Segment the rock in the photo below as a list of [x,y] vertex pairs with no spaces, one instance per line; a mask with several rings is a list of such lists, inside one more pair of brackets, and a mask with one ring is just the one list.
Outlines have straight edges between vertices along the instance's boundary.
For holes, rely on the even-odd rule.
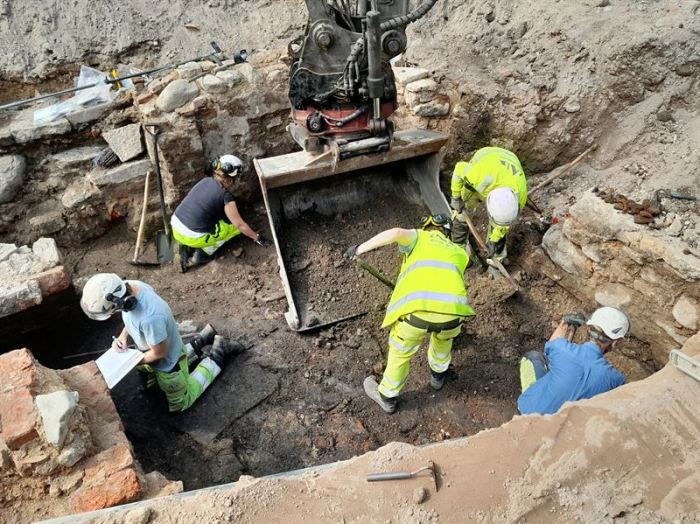
[[0,318],[25,310],[42,302],[42,292],[40,287],[36,281],[28,281],[26,282],[3,282],[0,286]]
[[223,93],[227,91],[229,86],[225,81],[218,77],[210,74],[208,74],[201,78],[198,82],[200,86],[205,92],[215,94],[219,93]]
[[87,452],[87,448],[84,441],[81,439],[77,439],[65,447],[58,456],[56,460],[60,465],[66,468],[69,468],[73,466],[83,458],[84,458]]
[[67,208],[71,209],[85,203],[92,198],[97,196],[101,193],[85,178],[81,178],[69,186],[65,191],[61,199],[61,203]]
[[199,63],[195,62],[189,62],[182,65],[178,66],[177,73],[181,79],[189,80],[193,78],[202,73],[202,68]]
[[693,75],[696,66],[692,62],[684,64],[678,66],[675,71],[677,75],[684,77]]
[[230,87],[238,84],[244,81],[245,77],[240,72],[233,70],[224,70],[216,73],[216,77],[225,82]]
[[61,117],[49,123],[35,124],[32,118],[33,111],[29,111],[27,116],[21,116],[14,121],[11,126],[11,132],[15,141],[20,144],[25,144],[45,137],[61,135],[70,132],[72,128],[70,123],[65,117]]
[[66,225],[61,212],[54,210],[29,219],[29,223],[32,228],[32,230],[35,234],[44,235],[52,234],[62,230]]
[[413,106],[431,101],[435,98],[438,87],[437,83],[433,80],[429,78],[416,81],[407,85],[405,89],[405,101],[408,106]]
[[190,334],[198,332],[198,328],[193,320],[185,320],[177,324],[177,328],[180,334],[183,335]]
[[140,124],[131,124],[105,132],[102,136],[112,150],[119,158],[120,162],[125,162],[137,157],[143,153],[144,149]]
[[596,2],[596,7],[605,7],[610,5],[610,0],[598,0],[597,4]]
[[140,507],[135,509],[134,509],[127,512],[124,518],[124,524],[147,524],[151,517],[151,509],[148,507]]
[[0,262],[5,261],[11,255],[17,252],[17,247],[15,244],[5,243],[0,243]]
[[577,99],[573,99],[568,101],[567,102],[564,106],[564,111],[571,114],[579,112],[581,110],[581,106]]
[[585,275],[590,271],[589,267],[590,263],[580,249],[563,235],[561,226],[552,226],[545,234],[542,240],[542,246],[549,257],[554,263],[569,273],[581,276]]
[[32,250],[35,255],[50,268],[59,265],[62,258],[55,241],[53,238],[40,238],[32,245]]
[[673,308],[672,313],[675,320],[683,327],[697,332],[699,326],[700,310],[700,305],[697,299],[684,294],[676,302]]
[[49,394],[37,395],[35,399],[36,406],[42,418],[44,433],[47,441],[54,446],[61,448],[68,432],[70,418],[76,408],[79,396],[77,392],[63,390],[54,392]]
[[423,104],[419,104],[413,107],[412,110],[415,115],[423,117],[440,117],[449,115],[450,109],[450,104],[449,100],[437,100],[437,99]]
[[609,306],[624,309],[624,307],[631,303],[633,290],[619,283],[610,283],[596,289],[594,295],[596,302],[602,306]]
[[17,280],[21,280],[41,272],[49,268],[48,265],[36,257],[30,249],[26,253],[20,247],[17,252],[11,255],[4,262],[0,263],[0,280],[4,279],[10,281]]
[[670,226],[666,230],[667,233],[672,236],[677,237],[682,233],[683,227],[683,221],[680,216],[676,216]]
[[424,502],[428,497],[428,493],[425,487],[420,487],[416,489],[415,489],[413,493],[413,502],[416,504],[420,504]]
[[412,67],[394,67],[393,70],[395,77],[396,84],[401,87],[405,87],[411,83],[428,78],[429,74],[428,70],[422,68]]
[[183,79],[179,79],[173,81],[165,87],[158,97],[156,105],[161,111],[170,112],[179,107],[189,102],[199,94],[199,89],[195,84]]
[[118,444],[90,458],[85,468],[84,484],[89,486],[101,484],[113,474],[133,466],[134,462],[134,458],[128,445],[124,444]]
[[139,497],[141,493],[141,488],[137,474],[133,468],[130,468],[125,470],[115,473],[106,478],[103,483],[89,487],[83,487],[74,494],[71,500],[74,509],[79,512],[93,511],[129,502]]
[[0,157],[0,204],[4,203],[11,202],[23,184],[25,179],[26,163],[24,157],[17,155],[5,155]]
[[0,393],[0,422],[2,426],[1,433],[2,439],[7,447],[11,450],[17,450],[23,445],[37,438],[38,434],[37,429],[38,421],[31,391],[27,386],[7,393]]
[[108,102],[89,107],[77,109],[65,115],[65,117],[73,128],[83,124],[95,121],[100,119],[114,107],[112,102]]
[[96,169],[92,171],[88,174],[89,180],[99,188],[107,186],[113,186],[125,183],[137,179],[144,178],[148,170],[152,169],[152,162],[148,159],[133,161],[108,170]]

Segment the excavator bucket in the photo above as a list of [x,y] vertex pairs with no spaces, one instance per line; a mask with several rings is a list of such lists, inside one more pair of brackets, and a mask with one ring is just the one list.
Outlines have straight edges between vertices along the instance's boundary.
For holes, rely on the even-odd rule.
[[[344,261],[342,254],[349,245],[361,243],[380,231],[394,227],[413,227],[421,214],[449,213],[449,206],[439,186],[439,168],[447,135],[427,130],[407,130],[394,133],[390,149],[383,152],[356,156],[342,160],[328,153],[316,154],[304,151],[254,161],[261,187],[277,254],[280,275],[288,305],[285,317],[291,329],[301,332],[320,328],[363,314],[354,293],[361,292],[356,267]],[[378,253],[378,264],[384,263],[385,271],[395,271],[398,260],[384,262],[388,257]],[[377,283],[376,288],[386,295],[386,288]]]

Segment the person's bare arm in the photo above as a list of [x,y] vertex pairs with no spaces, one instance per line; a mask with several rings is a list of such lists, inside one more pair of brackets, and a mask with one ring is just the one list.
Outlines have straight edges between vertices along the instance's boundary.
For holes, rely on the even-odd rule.
[[224,210],[226,215],[230,222],[246,236],[255,241],[257,240],[259,236],[245,221],[241,216],[235,202],[230,202],[224,205]]
[[[117,352],[125,352],[128,344],[128,332],[125,326],[118,337],[116,341],[113,341],[112,346]],[[121,348],[117,343],[117,341],[121,343]]]
[[150,364],[167,356],[169,347],[168,340],[166,339],[158,344],[154,345],[150,345],[150,349],[144,353],[144,357],[143,364]]
[[395,242],[404,245],[408,245],[414,240],[414,230],[409,230],[401,228],[392,228],[376,235],[362,244],[359,245],[356,254],[358,255]]

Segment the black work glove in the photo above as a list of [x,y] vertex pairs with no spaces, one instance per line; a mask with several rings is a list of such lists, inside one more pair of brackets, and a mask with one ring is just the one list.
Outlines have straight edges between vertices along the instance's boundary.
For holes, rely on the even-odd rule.
[[492,258],[502,252],[505,244],[505,237],[497,242],[488,241],[486,242],[487,252],[487,258]]
[[562,319],[567,325],[572,326],[577,328],[583,326],[586,322],[584,315],[580,313],[575,313],[573,314],[567,314],[562,317]]
[[262,235],[258,234],[258,236],[256,240],[255,239],[255,243],[261,246],[266,248],[271,246],[273,242]]
[[354,245],[352,246],[351,246],[345,251],[343,255],[347,260],[351,261],[355,259],[357,255],[358,245]]

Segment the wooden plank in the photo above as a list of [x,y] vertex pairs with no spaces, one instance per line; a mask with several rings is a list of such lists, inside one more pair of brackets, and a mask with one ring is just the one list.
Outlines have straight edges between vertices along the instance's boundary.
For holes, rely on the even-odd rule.
[[301,151],[285,155],[255,160],[254,164],[262,185],[269,189],[298,183],[375,166],[404,160],[437,152],[447,143],[448,137],[444,134],[426,130],[413,129],[394,133],[394,140],[390,150],[382,153],[362,155],[335,163],[329,155],[325,160],[317,157],[321,155]]

